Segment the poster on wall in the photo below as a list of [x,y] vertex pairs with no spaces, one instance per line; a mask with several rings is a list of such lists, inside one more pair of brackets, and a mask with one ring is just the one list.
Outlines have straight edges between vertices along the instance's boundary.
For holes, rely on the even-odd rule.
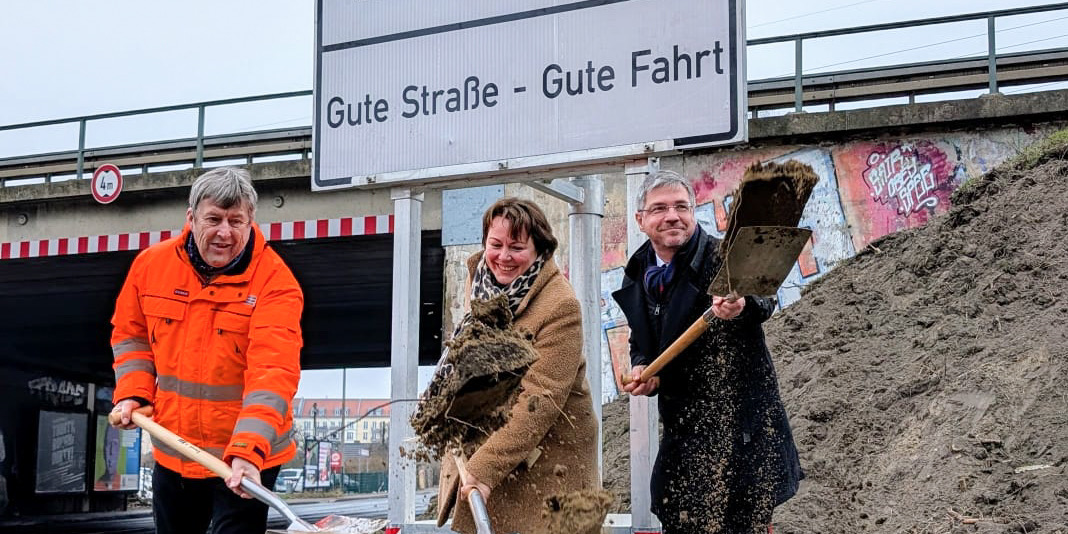
[[137,490],[140,464],[141,433],[140,429],[126,430],[117,429],[108,424],[106,415],[98,415],[96,422],[96,439],[93,484],[94,491],[108,491]]
[[88,419],[88,413],[55,412],[42,410],[39,415],[36,480],[35,493],[59,493],[82,492],[86,490],[86,458]]

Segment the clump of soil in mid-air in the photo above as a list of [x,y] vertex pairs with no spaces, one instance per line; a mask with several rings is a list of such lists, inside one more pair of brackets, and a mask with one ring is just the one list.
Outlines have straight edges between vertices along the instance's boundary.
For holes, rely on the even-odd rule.
[[[857,532],[886,533],[1068,533],[1068,326],[1068,201],[1068,134],[1061,132],[1035,150],[959,188],[949,211],[921,228],[895,233],[874,242],[810,286],[799,301],[774,316],[764,326],[806,476],[797,495],[774,512],[775,532],[786,534]],[[618,400],[620,409],[604,409],[618,420],[605,420],[606,458],[626,459],[626,409],[626,399]],[[606,485],[622,495],[629,491],[627,480],[614,472],[630,467],[617,460],[605,474]]]
[[747,168],[740,183],[732,194],[733,202],[726,231],[721,244],[721,250],[724,255],[728,254],[734,242],[735,237],[740,228],[751,226],[779,226],[794,227],[799,223],[808,200],[819,178],[810,166],[795,160],[789,160],[781,164],[772,162],[761,163],[757,162]]
[[417,458],[426,459],[429,455],[439,459],[447,452],[460,446],[481,443],[489,434],[505,425],[521,390],[520,381],[537,356],[528,337],[514,329],[506,297],[502,295],[487,301],[472,301],[470,317],[453,339],[447,342],[447,352],[410,421],[421,442],[422,449],[413,453]]
[[603,490],[582,490],[559,495],[553,495],[546,500],[546,507],[543,511],[543,516],[549,518],[549,524],[546,530],[534,534],[584,534],[588,532],[600,532],[608,512],[614,500],[613,494]]

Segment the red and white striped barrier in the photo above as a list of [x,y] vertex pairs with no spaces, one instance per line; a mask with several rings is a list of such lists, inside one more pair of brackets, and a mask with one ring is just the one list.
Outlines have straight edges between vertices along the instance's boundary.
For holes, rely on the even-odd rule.
[[[158,231],[48,239],[0,243],[0,260],[136,250],[141,250],[177,234],[181,230]],[[292,240],[384,234],[394,232],[394,219],[392,215],[339,218],[268,223],[258,225],[261,231],[269,240]]]

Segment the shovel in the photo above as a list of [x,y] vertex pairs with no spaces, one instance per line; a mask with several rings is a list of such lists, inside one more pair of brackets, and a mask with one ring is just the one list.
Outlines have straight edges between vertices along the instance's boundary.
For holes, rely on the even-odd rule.
[[[811,230],[802,228],[770,226],[750,226],[739,228],[721,267],[708,289],[709,295],[727,295],[729,300],[736,300],[741,295],[773,296],[784,281],[811,235]],[[661,369],[702,335],[716,317],[710,307],[677,339],[643,370],[640,381],[647,381],[658,373]],[[621,380],[625,385],[632,380],[625,374]]]
[[[218,458],[173,433],[138,411],[133,411],[132,421],[151,435],[152,439],[157,440],[176,450],[184,456],[198,463],[225,480],[233,473],[231,467]],[[262,485],[248,478],[242,478],[241,487],[257,499],[275,509],[292,523],[286,529],[295,532],[321,532],[323,529],[302,519],[277,495]],[[322,519],[318,524],[333,526],[347,523],[348,518],[331,515]]]
[[[433,429],[434,421],[453,420],[462,422],[479,421],[496,427],[500,422],[486,418],[486,414],[498,407],[509,407],[514,403],[517,389],[529,366],[530,361],[520,361],[521,366],[505,370],[497,369],[483,373],[468,369],[457,369],[450,364],[442,364],[448,360],[449,350],[448,346],[443,353],[435,377],[427,391],[430,398],[444,394],[448,399],[448,404],[439,409],[432,409],[413,419],[413,425],[417,432],[425,435]],[[483,494],[476,489],[469,492],[467,497],[477,534],[494,534]],[[451,452],[462,484],[469,480],[464,454],[460,451]],[[453,383],[447,376],[453,373],[461,374],[466,378]],[[437,442],[441,447],[442,436],[433,431],[429,439]],[[451,440],[462,442],[464,434],[453,431]],[[451,427],[463,429],[463,425],[455,423]],[[467,363],[461,359],[458,363]],[[427,408],[428,403],[420,407]],[[436,414],[441,409],[445,411]]]
[[[493,534],[490,520],[484,498],[477,489],[472,489],[467,496],[476,528],[476,534]],[[462,453],[457,453],[453,455],[459,474],[462,483],[466,483],[469,477],[466,467],[466,462]]]
[[[529,339],[512,327],[512,314],[504,295],[487,300],[472,300],[470,318],[465,320],[443,352],[434,375],[411,421],[412,426],[423,445],[436,457],[453,456],[462,483],[470,480],[461,446],[465,443],[471,443],[497,430],[506,423],[519,394],[522,379],[538,356]],[[474,489],[467,496],[477,534],[493,534],[484,496]]]

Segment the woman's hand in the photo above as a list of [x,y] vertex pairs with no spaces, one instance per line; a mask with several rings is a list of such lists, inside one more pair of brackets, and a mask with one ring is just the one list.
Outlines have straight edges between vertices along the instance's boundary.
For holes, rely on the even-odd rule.
[[472,475],[468,474],[466,479],[460,488],[460,494],[463,499],[467,499],[469,493],[473,490],[478,490],[482,497],[484,502],[488,502],[490,494],[490,488],[486,485],[480,482]]
[[128,430],[139,428],[132,421],[132,412],[137,411],[150,418],[153,413],[153,409],[152,405],[142,406],[139,401],[132,399],[123,399],[116,404],[110,414],[108,420],[110,425],[116,428]]

